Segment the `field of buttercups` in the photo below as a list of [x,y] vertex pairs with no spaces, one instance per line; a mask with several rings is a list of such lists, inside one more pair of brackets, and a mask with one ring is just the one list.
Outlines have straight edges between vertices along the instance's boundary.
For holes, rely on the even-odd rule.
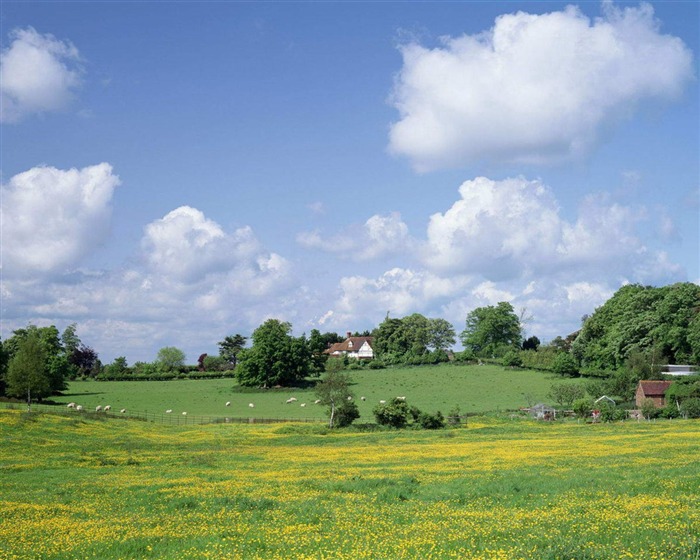
[[250,425],[166,426],[134,421],[113,421],[0,410],[0,559],[112,559],[343,558],[606,559],[610,558],[677,559],[700,558],[700,421],[676,421],[609,424],[550,423],[492,418],[471,418],[468,426],[437,431],[330,431],[319,425]]

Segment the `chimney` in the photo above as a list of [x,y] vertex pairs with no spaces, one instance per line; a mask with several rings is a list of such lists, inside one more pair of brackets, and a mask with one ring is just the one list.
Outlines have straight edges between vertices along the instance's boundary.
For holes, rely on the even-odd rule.
[[347,331],[346,336],[347,334],[346,338],[350,338],[352,334],[351,331]]

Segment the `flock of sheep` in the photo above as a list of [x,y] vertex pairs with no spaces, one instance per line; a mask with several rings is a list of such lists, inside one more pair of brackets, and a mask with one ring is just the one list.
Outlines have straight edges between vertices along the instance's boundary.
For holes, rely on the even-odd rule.
[[[111,411],[111,405],[97,405],[95,408],[95,412],[107,412]],[[82,405],[78,405],[74,402],[67,403],[67,408],[79,411],[83,411],[84,409]],[[298,401],[296,397],[291,397],[284,402],[287,404],[292,404]],[[256,406],[252,402],[248,404],[248,408],[253,408]],[[171,414],[174,410],[168,409],[164,411],[167,414]],[[122,408],[119,412],[123,414],[127,412],[126,408]],[[229,401],[225,403],[225,407],[230,407],[232,403]],[[396,397],[397,400],[405,400],[407,397]],[[318,398],[313,404],[320,404],[321,402]],[[380,400],[379,404],[386,404],[386,400]],[[300,407],[306,407],[307,403],[300,403]],[[365,396],[359,397],[363,401],[367,401]],[[180,414],[186,416],[188,412],[184,411]],[[349,396],[347,398],[350,402],[353,398]]]
[[[95,412],[107,412],[111,411],[111,405],[104,405],[106,406],[97,405],[95,408]],[[72,402],[67,404],[67,408],[72,409],[79,411],[83,411],[84,409],[83,405],[78,405],[74,402]],[[128,411],[124,408],[119,411],[123,414]]]

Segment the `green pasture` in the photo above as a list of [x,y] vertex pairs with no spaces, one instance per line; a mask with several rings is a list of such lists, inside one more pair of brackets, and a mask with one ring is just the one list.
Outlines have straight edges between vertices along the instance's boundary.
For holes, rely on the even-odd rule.
[[[445,365],[349,371],[361,416],[361,421],[373,421],[372,409],[381,401],[404,395],[409,403],[429,412],[440,410],[445,415],[458,404],[463,414],[515,409],[540,402],[548,401],[547,395],[553,382],[580,383],[580,379],[563,379],[557,375],[530,370],[514,370],[492,365]],[[52,399],[59,403],[75,402],[93,410],[98,405],[111,405],[113,412],[122,409],[160,413],[171,408],[176,415],[186,411],[190,415],[272,418],[322,418],[325,414],[323,408],[313,404],[316,398],[312,387],[303,389],[296,388],[263,390],[240,388],[233,379],[212,379],[204,380],[142,381],[118,382],[72,381],[62,396]],[[285,404],[290,397],[298,398],[293,404]]]
[[436,431],[331,431],[319,424],[172,426],[142,422],[0,410],[0,560],[145,559],[406,559],[607,560],[613,558],[685,560],[700,558],[700,421],[631,422],[597,425],[573,422],[551,423],[474,416],[467,426]]

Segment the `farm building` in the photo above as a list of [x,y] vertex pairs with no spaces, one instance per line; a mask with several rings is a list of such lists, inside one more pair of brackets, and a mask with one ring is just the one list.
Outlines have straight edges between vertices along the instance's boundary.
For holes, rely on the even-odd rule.
[[635,396],[635,402],[637,407],[641,407],[642,403],[645,399],[651,399],[658,409],[665,406],[665,394],[667,390],[673,382],[671,381],[641,380],[638,384]]
[[374,359],[374,354],[372,346],[373,338],[370,336],[363,336],[353,337],[349,331],[347,337],[343,342],[333,344],[323,352],[335,357],[347,356],[351,358],[362,359]]
[[539,420],[552,420],[556,419],[556,409],[550,406],[541,403],[531,407],[529,410],[530,415]]

